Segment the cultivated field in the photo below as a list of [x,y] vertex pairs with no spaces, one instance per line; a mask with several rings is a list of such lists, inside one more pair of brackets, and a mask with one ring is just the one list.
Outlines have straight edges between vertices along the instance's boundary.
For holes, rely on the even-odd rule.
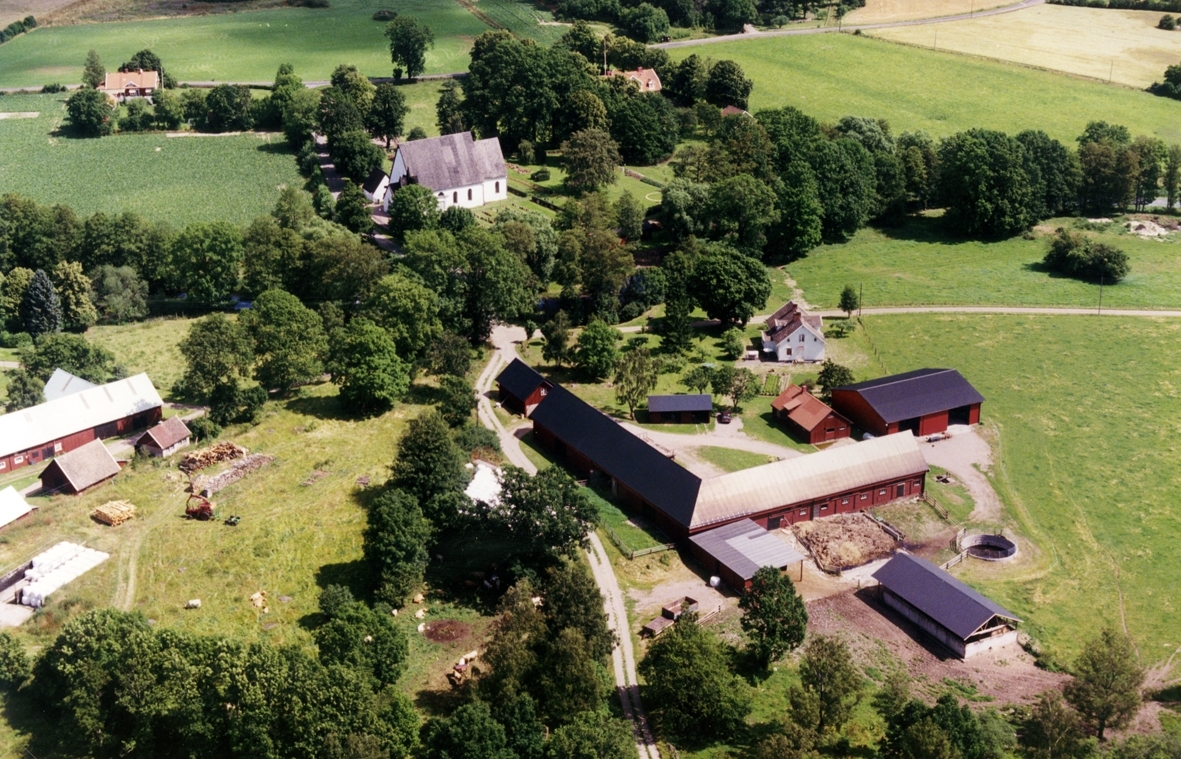
[[371,20],[373,12],[384,7],[414,16],[433,29],[437,45],[426,53],[426,74],[466,70],[472,40],[489,27],[457,3],[421,0],[336,0],[326,9],[287,8],[186,18],[40,28],[0,47],[0,86],[38,86],[52,82],[78,82],[88,49],[95,49],[110,70],[142,48],[150,47],[162,57],[166,69],[181,81],[272,81],[279,64],[291,63],[304,80],[326,80],[338,63],[352,63],[369,76],[389,76],[392,70],[383,23]]
[[[1050,220],[1039,226],[1036,239],[1028,240],[1017,237],[997,242],[968,241],[947,237],[939,219],[918,218],[897,229],[862,229],[848,243],[822,246],[786,267],[815,307],[835,308],[844,285],[864,286],[863,307],[910,305],[980,305],[1092,307],[1098,304],[1099,286],[1045,272],[1039,265],[1047,249],[1047,236],[1059,225],[1071,226],[1071,219]],[[1103,307],[1181,309],[1181,243],[1176,234],[1162,240],[1145,240],[1124,231],[1115,223],[1098,238],[1127,252],[1132,273],[1117,285],[1103,288]]]
[[1181,339],[1181,323],[1171,320],[1051,316],[903,315],[864,319],[890,373],[928,366],[956,366],[985,396],[984,421],[1000,428],[1000,446],[991,478],[1021,528],[1034,544],[1031,555],[1010,566],[988,567],[969,561],[959,573],[1026,620],[1025,627],[1057,654],[1073,655],[1079,643],[1104,625],[1125,626],[1136,641],[1146,666],[1166,660],[1177,646],[1181,612],[1175,601],[1180,564],[1172,547],[1181,513],[1174,497],[1180,472],[1173,416],[1181,358],[1167,347]]
[[767,38],[669,50],[676,60],[695,52],[717,59],[735,59],[755,84],[751,97],[751,110],[792,105],[817,118],[834,121],[845,114],[888,119],[894,132],[922,129],[936,137],[978,126],[1015,133],[1025,129],[1041,129],[1063,142],[1073,142],[1088,121],[1101,120],[1124,124],[1135,134],[1153,134],[1170,142],[1181,141],[1181,104],[1149,94],[1002,63],[915,48],[857,36],[829,35]]
[[0,28],[6,27],[11,22],[24,19],[27,15],[34,15],[41,24],[47,13],[69,2],[69,0],[5,0],[0,3]]
[[1002,0],[867,0],[865,7],[853,9],[842,19],[845,25],[887,23],[910,20],[951,16],[1012,4]]
[[1181,61],[1181,33],[1156,29],[1161,13],[1144,11],[1125,11],[1052,5],[1041,5],[1008,14],[922,27],[904,27],[868,32],[873,36],[892,41],[1009,61],[1141,88],[1162,79],[1165,68]]
[[38,118],[0,119],[0,190],[22,194],[44,203],[63,203],[71,206],[81,217],[99,211],[110,213],[136,211],[147,217],[180,225],[196,221],[226,220],[241,223],[271,211],[282,185],[302,186],[303,180],[282,135],[196,136],[171,138],[162,133],[143,135],[128,134],[96,139],[79,139],[53,134],[65,120],[64,95],[21,95],[0,98],[0,111],[39,112]]

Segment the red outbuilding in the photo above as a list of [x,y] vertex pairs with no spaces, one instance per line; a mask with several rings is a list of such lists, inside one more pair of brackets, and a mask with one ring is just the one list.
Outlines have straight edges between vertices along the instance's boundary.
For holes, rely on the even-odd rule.
[[497,377],[498,397],[503,407],[515,413],[529,416],[537,405],[547,396],[552,384],[539,373],[519,359],[514,359]]
[[876,436],[881,436],[909,430],[917,437],[943,432],[951,425],[971,425],[979,422],[983,397],[957,370],[927,368],[832,389],[832,405],[835,410],[849,419],[862,430]]
[[793,434],[814,445],[839,439],[849,437],[851,433],[851,423],[823,402],[811,395],[807,388],[790,384],[771,404],[773,417],[789,428]]

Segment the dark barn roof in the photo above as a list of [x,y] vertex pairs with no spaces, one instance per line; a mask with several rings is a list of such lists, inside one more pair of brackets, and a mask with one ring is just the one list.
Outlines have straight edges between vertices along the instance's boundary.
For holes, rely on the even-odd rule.
[[647,399],[649,412],[666,413],[712,411],[712,396],[705,394],[694,394],[688,395],[681,394],[677,395],[649,395]]
[[1014,621],[1020,621],[1015,615],[929,562],[911,555],[899,553],[872,575],[881,585],[962,639],[966,639],[996,615]]
[[858,393],[881,417],[884,422],[891,423],[983,402],[985,398],[955,369],[935,369],[927,368],[836,388],[834,391],[850,391]]
[[589,459],[623,484],[682,525],[690,527],[701,480],[611,419],[562,387],[555,385],[532,414],[533,421],[551,432],[569,446]]
[[765,566],[781,569],[804,559],[798,552],[750,519],[743,519],[690,537],[691,542],[697,545],[744,580],[750,580],[758,569]]
[[519,359],[515,359],[496,377],[496,382],[515,397],[522,400],[527,399],[540,385],[547,383],[542,375]]

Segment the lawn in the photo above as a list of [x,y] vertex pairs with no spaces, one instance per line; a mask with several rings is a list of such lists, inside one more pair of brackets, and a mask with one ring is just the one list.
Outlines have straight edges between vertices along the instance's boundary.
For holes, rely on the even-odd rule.
[[[1014,238],[997,242],[968,241],[948,236],[939,219],[917,217],[898,229],[861,229],[848,243],[822,246],[787,267],[814,307],[835,308],[844,285],[864,288],[863,307],[927,304],[1096,307],[1099,301],[1099,286],[1044,272],[1039,265],[1048,247],[1045,234],[1060,225],[1072,225],[1071,219],[1049,220],[1039,227],[1037,239]],[[1181,244],[1173,236],[1162,240],[1143,240],[1112,223],[1098,238],[1127,252],[1132,273],[1117,285],[1103,287],[1104,308],[1181,309]]]
[[86,335],[88,340],[111,351],[130,375],[146,371],[163,398],[169,398],[172,386],[184,374],[184,363],[178,345],[187,334],[194,319],[154,319],[122,325],[102,325],[90,328]]
[[891,373],[929,366],[957,367],[985,395],[984,421],[999,428],[999,457],[991,477],[1018,526],[1035,545],[1030,554],[1013,566],[965,565],[964,577],[1027,621],[1024,627],[1059,655],[1076,653],[1080,642],[1104,625],[1126,624],[1146,666],[1167,659],[1176,647],[1181,611],[1175,599],[1181,564],[1174,547],[1181,516],[1175,493],[1181,477],[1174,410],[1180,394],[1181,356],[1169,348],[1181,338],[1181,324],[1168,320],[1063,316],[935,315],[866,316],[865,320]]
[[704,446],[696,449],[696,454],[703,459],[728,472],[734,472],[759,466],[769,463],[775,459],[766,455],[728,448],[712,446]]
[[39,86],[50,82],[78,82],[88,49],[95,49],[110,70],[145,46],[160,54],[167,70],[181,81],[272,81],[279,64],[291,63],[304,80],[326,80],[338,63],[352,63],[369,76],[389,76],[392,70],[383,23],[370,19],[376,9],[389,9],[413,16],[431,28],[437,43],[426,55],[426,74],[465,71],[472,40],[489,27],[457,2],[438,0],[333,0],[330,9],[288,8],[154,20],[39,28],[0,47],[0,86]]
[[925,130],[937,138],[976,126],[1015,133],[1025,129],[1041,129],[1063,142],[1073,142],[1089,120],[1105,120],[1126,125],[1134,135],[1149,133],[1170,142],[1181,142],[1181,103],[1128,89],[998,62],[915,48],[846,33],[791,37],[777,37],[712,44],[703,48],[688,47],[668,51],[675,60],[693,53],[737,61],[754,83],[750,104],[752,111],[791,105],[821,120],[834,121],[847,114],[888,120],[894,132]]
[[1042,5],[1012,13],[924,27],[902,27],[868,32],[874,37],[926,47],[937,44],[938,49],[1014,62],[1141,88],[1161,79],[1165,68],[1181,59],[1181,35],[1155,28],[1162,14],[1157,12]]
[[78,139],[54,134],[65,119],[64,95],[20,95],[0,98],[0,112],[39,112],[38,118],[0,118],[0,189],[21,194],[43,203],[65,203],[81,217],[100,211],[108,213],[135,211],[149,218],[180,226],[191,222],[221,220],[243,223],[272,210],[282,185],[303,186],[294,158],[281,135],[198,136],[170,138],[161,133],[145,135],[129,134],[93,139]]

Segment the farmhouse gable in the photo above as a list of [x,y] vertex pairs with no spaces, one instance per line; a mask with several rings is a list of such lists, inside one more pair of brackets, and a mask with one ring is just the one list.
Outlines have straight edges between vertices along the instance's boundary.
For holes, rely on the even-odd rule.
[[763,352],[772,354],[781,362],[819,362],[825,359],[826,340],[822,331],[822,318],[818,315],[807,313],[793,301],[789,302],[769,317],[761,339]]

